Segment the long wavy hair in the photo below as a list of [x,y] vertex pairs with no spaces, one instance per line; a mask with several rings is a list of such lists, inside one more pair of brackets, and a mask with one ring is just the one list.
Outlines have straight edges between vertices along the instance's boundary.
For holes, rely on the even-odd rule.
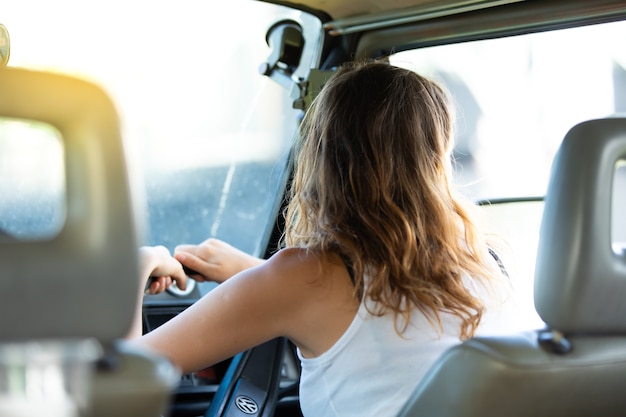
[[449,312],[461,318],[461,338],[473,336],[485,309],[483,303],[468,286],[466,276],[488,283],[498,274],[488,259],[486,242],[471,219],[469,202],[454,194],[451,188],[454,113],[446,90],[436,83],[408,70],[379,61],[345,63],[328,81],[307,112],[301,125],[294,177],[291,187],[283,242],[286,246],[301,247],[320,253],[337,253],[345,259],[354,272],[356,296],[370,298],[378,307],[372,314],[395,313],[397,332],[402,333],[408,325],[412,311],[417,308],[442,329],[440,312]]

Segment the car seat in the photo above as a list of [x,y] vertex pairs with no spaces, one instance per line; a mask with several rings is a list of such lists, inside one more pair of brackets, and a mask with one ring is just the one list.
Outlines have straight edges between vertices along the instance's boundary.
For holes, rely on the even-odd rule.
[[614,117],[583,122],[573,127],[567,134],[554,160],[542,218],[535,275],[535,308],[547,327],[540,330],[495,337],[477,337],[452,348],[443,355],[420,383],[399,415],[403,417],[426,416],[432,417],[493,416],[521,417],[562,416],[623,416],[626,412],[626,280],[626,249],[616,241],[612,220],[626,212],[613,204],[614,193],[626,190],[614,190],[616,167],[626,159],[626,118]]
[[180,379],[180,374],[167,360],[152,353],[131,348],[121,340],[128,332],[137,307],[140,292],[138,243],[141,230],[132,193],[116,109],[104,91],[92,83],[62,75],[8,67],[0,70],[0,119],[43,122],[57,130],[62,140],[65,169],[65,218],[59,233],[47,239],[24,240],[5,234],[0,237],[0,399],[0,415],[21,416],[41,415],[54,416],[122,416],[145,417],[161,415],[166,409],[171,393]]

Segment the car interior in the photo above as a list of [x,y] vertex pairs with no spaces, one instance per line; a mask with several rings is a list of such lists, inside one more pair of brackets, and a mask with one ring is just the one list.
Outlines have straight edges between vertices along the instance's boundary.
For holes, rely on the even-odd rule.
[[210,237],[220,238],[253,255],[267,259],[279,249],[297,127],[309,105],[339,65],[350,60],[381,59],[435,78],[450,89],[456,108],[455,180],[461,193],[474,202],[484,229],[505,243],[497,251],[512,281],[514,306],[496,335],[479,335],[449,350],[428,373],[401,411],[400,416],[620,416],[626,407],[621,388],[626,381],[626,328],[624,324],[626,280],[626,54],[620,44],[626,33],[626,2],[613,0],[506,0],[296,1],[234,0],[217,3],[195,0],[172,3],[133,0],[120,5],[97,1],[89,5],[76,0],[11,0],[0,8],[0,313],[0,415],[105,416],[301,416],[298,394],[300,364],[293,343],[280,337],[195,373],[182,374],[163,357],[130,347],[124,340],[137,304],[142,303],[143,332],[151,331],[185,310],[218,284],[196,283],[139,299],[138,246],[163,245],[172,250],[181,243],[199,243]]

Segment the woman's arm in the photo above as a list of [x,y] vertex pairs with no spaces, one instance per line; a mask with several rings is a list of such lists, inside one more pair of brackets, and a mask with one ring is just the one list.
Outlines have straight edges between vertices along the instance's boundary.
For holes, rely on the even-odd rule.
[[282,249],[268,260],[243,270],[216,287],[174,318],[132,342],[155,351],[166,357],[185,373],[198,370],[229,358],[264,342],[280,336],[289,338],[307,355],[311,357],[318,355],[330,348],[343,333],[352,321],[360,304],[354,295],[354,289],[345,266],[339,258],[329,261],[303,249]]
[[[145,294],[158,294],[164,291],[175,282],[180,289],[185,289],[187,276],[199,282],[209,281],[222,282],[239,272],[264,262],[265,261],[248,254],[218,239],[210,238],[198,245],[181,245],[177,247],[175,257],[172,257],[168,249],[162,246],[144,246],[139,249],[141,273],[140,272],[141,288],[145,288]],[[133,338],[141,336],[141,309],[144,293],[139,293],[138,309],[127,338]]]
[[180,314],[142,337],[131,341],[149,348],[168,358],[185,373],[200,369],[231,357],[240,352],[279,336],[288,336],[294,309],[297,309],[299,295],[292,292],[293,286],[288,284],[279,258],[273,262],[261,263],[257,267],[249,268],[237,274],[212,290]]

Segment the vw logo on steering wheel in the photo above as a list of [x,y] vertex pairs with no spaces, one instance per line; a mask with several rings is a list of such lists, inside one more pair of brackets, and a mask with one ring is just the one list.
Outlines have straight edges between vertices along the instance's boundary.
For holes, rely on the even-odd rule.
[[246,396],[240,395],[235,398],[235,404],[239,410],[246,414],[254,414],[258,412],[258,406],[256,402],[252,399]]

